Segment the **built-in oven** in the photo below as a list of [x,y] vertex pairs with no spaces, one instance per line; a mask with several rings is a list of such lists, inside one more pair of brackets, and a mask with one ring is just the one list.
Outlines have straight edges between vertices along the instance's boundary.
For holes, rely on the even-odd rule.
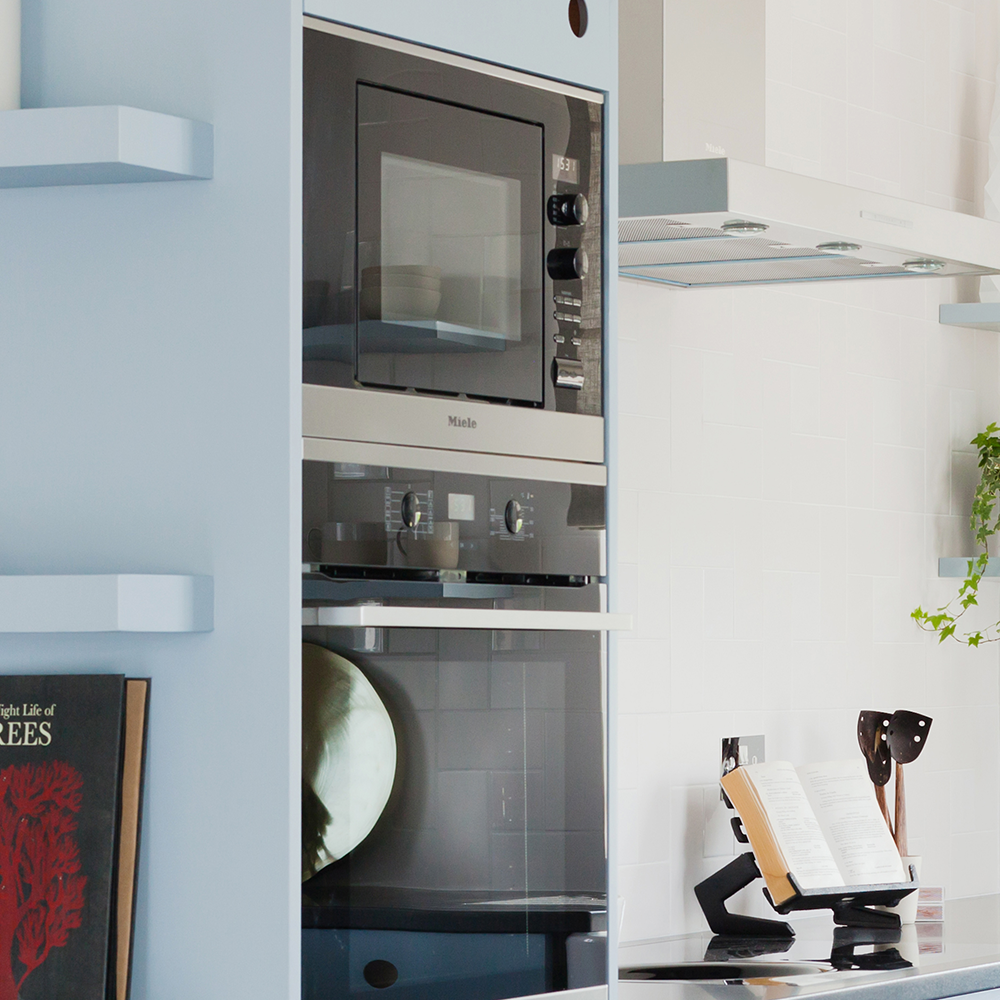
[[603,95],[309,17],[304,32],[303,377],[315,435],[592,461],[603,459]]
[[497,1000],[576,989],[580,998],[607,997],[607,932],[607,631],[629,623],[607,612],[604,585],[604,468],[440,452],[433,463],[416,450],[307,440],[303,473],[303,998],[313,1000],[367,996],[377,989],[398,1000]]

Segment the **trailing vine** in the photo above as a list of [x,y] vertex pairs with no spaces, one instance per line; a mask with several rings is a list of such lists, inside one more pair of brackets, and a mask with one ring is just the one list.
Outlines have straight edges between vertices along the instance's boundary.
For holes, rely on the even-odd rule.
[[910,615],[924,631],[938,633],[940,643],[949,638],[976,648],[983,642],[994,642],[1000,640],[1000,620],[982,630],[956,634],[958,622],[970,607],[977,606],[978,587],[988,565],[988,540],[1000,527],[1000,510],[997,506],[1000,498],[1000,427],[994,422],[971,441],[979,449],[979,465],[981,476],[974,495],[970,519],[970,527],[982,552],[967,563],[967,574],[956,597],[947,604],[933,612],[925,611],[919,606]]

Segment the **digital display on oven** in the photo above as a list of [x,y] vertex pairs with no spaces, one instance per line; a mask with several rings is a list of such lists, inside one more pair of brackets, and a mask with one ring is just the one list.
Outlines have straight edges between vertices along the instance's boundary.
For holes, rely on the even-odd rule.
[[579,184],[579,162],[577,159],[557,154],[553,154],[552,159],[552,179],[555,181],[561,181],[573,184]]

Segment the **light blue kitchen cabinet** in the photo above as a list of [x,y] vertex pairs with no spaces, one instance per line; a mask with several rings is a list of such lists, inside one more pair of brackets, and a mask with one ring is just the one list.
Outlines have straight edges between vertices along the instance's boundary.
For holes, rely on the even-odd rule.
[[480,0],[379,0],[304,0],[305,13],[345,23],[570,82],[610,91],[617,86],[617,0],[586,0],[589,27],[581,39],[573,35],[568,18],[568,0]]
[[[279,0],[186,0],[137,4],[128,0],[25,0],[22,91],[24,107],[130,106],[209,123],[214,127],[214,177],[206,180],[0,189],[0,572],[7,574],[189,574],[215,577],[214,631],[201,633],[7,634],[0,636],[0,672],[118,672],[153,678],[133,997],[145,1000],[276,1000],[299,997],[299,675],[300,624],[301,4]],[[592,0],[588,35],[577,41],[567,29],[565,5],[441,0],[365,3],[330,0],[319,13],[601,88],[614,77],[614,0]]]
[[275,0],[186,0],[141,4],[122,0],[25,0],[22,99],[25,107],[130,106],[214,125],[214,179],[144,183],[12,188],[0,191],[0,574],[186,574],[215,577],[214,631],[199,633],[3,634],[0,638],[0,672],[118,672],[153,678],[133,997],[145,1000],[273,1000],[298,993],[298,695],[297,691],[299,458],[300,4]]

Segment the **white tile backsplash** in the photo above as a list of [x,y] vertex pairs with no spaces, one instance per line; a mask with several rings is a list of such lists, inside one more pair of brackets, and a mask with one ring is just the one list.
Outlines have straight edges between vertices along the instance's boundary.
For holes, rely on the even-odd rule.
[[[703,927],[692,886],[726,861],[711,811],[721,736],[763,731],[769,758],[803,762],[856,754],[854,726],[859,709],[909,707],[933,716],[936,727],[926,753],[907,770],[911,838],[924,854],[925,878],[945,884],[949,895],[1000,890],[1000,801],[998,651],[942,646],[918,630],[908,614],[917,603],[937,607],[955,594],[954,582],[936,579],[937,555],[968,552],[967,506],[977,470],[968,439],[997,414],[997,336],[942,328],[935,322],[937,302],[953,293],[947,283],[922,279],[900,286],[782,287],[690,292],[619,284],[629,337],[640,357],[656,343],[670,388],[641,403],[645,416],[623,416],[621,460],[621,602],[638,613],[635,631],[619,640],[622,825],[621,892],[627,898],[624,934],[628,941]],[[726,328],[700,348],[684,326],[699,302]],[[1000,614],[1000,585],[989,583],[978,621]]]
[[[906,769],[911,848],[923,854],[924,880],[944,885],[950,897],[1000,890],[1000,657],[995,646],[975,651],[922,634],[908,615],[914,606],[937,607],[955,596],[955,581],[937,579],[937,556],[972,552],[967,510],[978,472],[971,437],[1000,414],[1000,343],[996,334],[938,325],[937,304],[957,298],[948,281],[918,279],[684,291],[620,281],[620,605],[637,615],[635,631],[619,639],[621,891],[626,901],[623,935],[626,942],[704,928],[692,886],[723,864],[732,850],[714,812],[721,736],[764,732],[768,758],[803,762],[857,754],[854,727],[859,709],[907,707],[933,716],[935,729],[924,755]],[[993,0],[766,0],[766,160],[769,165],[968,213],[980,211],[998,46],[998,10]],[[989,582],[969,624],[1000,617],[1000,584]]]

